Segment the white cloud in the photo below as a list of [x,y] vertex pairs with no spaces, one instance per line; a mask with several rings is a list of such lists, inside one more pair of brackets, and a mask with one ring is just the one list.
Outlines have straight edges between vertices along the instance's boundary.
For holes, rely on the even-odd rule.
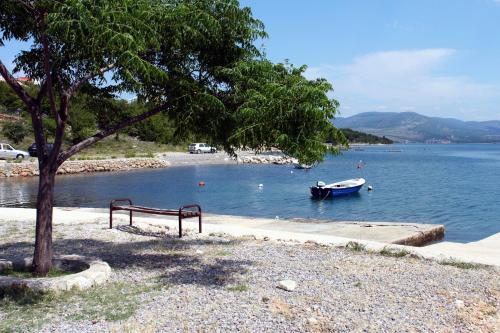
[[344,116],[366,111],[381,110],[380,105],[384,106],[383,110],[392,111],[413,111],[429,115],[458,117],[464,119],[498,119],[496,105],[500,105],[500,86],[477,82],[464,75],[446,75],[441,73],[449,60],[458,51],[451,49],[440,48],[436,49],[404,50],[370,53],[355,58],[349,65],[325,65],[308,69],[306,76],[310,78],[317,77],[324,77],[334,84],[335,91],[334,95],[340,102],[342,107],[345,101],[350,105],[349,114],[343,113]]

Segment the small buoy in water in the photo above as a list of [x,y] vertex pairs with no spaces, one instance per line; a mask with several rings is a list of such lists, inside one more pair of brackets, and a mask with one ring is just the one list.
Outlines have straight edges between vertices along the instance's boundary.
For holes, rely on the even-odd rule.
[[261,188],[263,187],[263,184],[259,184],[258,187]]
[[197,184],[201,187],[205,186],[205,182],[203,181],[201,181]]
[[295,173],[292,171],[294,170],[290,171],[291,174]]
[[373,190],[373,188],[370,184],[367,188],[368,192],[369,191]]

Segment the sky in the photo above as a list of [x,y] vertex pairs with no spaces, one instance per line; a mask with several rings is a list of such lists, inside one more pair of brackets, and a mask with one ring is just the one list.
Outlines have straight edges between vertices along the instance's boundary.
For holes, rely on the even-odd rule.
[[406,111],[415,112],[430,116],[449,117],[465,120],[500,120],[500,0],[341,0],[242,0],[242,5],[251,7],[255,17],[263,21],[270,37],[259,43],[264,49],[268,58],[275,62],[281,62],[286,59],[298,66],[304,64],[309,65],[305,76],[311,78],[324,77],[334,85],[332,96],[340,102],[340,116],[349,116],[366,111],[400,112]]
[[[240,0],[242,5],[251,7],[255,17],[264,22],[269,38],[258,42],[265,52],[268,58],[275,62],[282,62],[286,59],[297,66],[308,65],[306,76],[311,79],[323,76],[335,87],[330,96],[340,101],[340,116],[348,116],[367,111],[399,112],[410,111],[430,116],[449,117],[465,120],[500,120],[500,0],[279,0]],[[20,43],[9,43],[4,47],[0,47],[0,58],[12,70],[12,61],[20,48]]]

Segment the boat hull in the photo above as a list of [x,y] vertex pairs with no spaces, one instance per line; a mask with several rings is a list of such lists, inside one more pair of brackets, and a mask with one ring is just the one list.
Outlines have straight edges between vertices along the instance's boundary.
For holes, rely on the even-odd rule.
[[[312,197],[314,198],[321,199],[337,197],[349,195],[359,192],[365,182],[362,178],[359,183],[353,186],[347,186],[343,187],[337,186],[331,186],[335,184],[324,186],[313,186],[310,188]],[[338,185],[342,183],[337,183]]]

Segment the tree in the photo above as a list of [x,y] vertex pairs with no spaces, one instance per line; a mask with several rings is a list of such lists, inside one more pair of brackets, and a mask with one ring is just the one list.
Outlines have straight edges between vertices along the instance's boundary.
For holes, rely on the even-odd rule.
[[2,134],[10,140],[17,144],[23,141],[24,137],[28,134],[28,130],[25,125],[22,121],[13,121],[9,122],[5,122],[2,127]]
[[[36,210],[36,232],[33,271],[35,275],[45,275],[52,266],[52,217],[55,177],[58,167],[71,156],[104,138],[130,126],[163,112],[176,124],[175,135],[179,138],[194,133],[202,133],[232,153],[239,147],[260,149],[266,146],[276,146],[306,162],[320,160],[327,151],[322,140],[328,135],[339,135],[329,121],[335,113],[337,104],[325,95],[331,86],[324,80],[308,81],[302,75],[304,68],[294,68],[288,65],[274,65],[264,59],[254,44],[255,40],[266,36],[261,22],[252,17],[250,8],[241,8],[237,0],[73,0],[59,1],[37,0],[5,0],[0,3],[0,29],[3,33],[0,44],[9,39],[21,40],[30,44],[29,48],[20,53],[15,60],[16,68],[41,84],[37,94],[30,93],[15,80],[0,60],[0,73],[11,88],[24,103],[30,115],[38,149],[39,183]],[[71,120],[70,103],[76,94],[85,86],[114,93],[123,92],[134,94],[147,105],[147,110],[139,114],[107,123],[105,128],[63,150],[62,145],[67,125]],[[44,102],[48,102],[50,115],[56,124],[53,149],[48,152],[42,119]],[[104,112],[114,112],[111,107]]]

